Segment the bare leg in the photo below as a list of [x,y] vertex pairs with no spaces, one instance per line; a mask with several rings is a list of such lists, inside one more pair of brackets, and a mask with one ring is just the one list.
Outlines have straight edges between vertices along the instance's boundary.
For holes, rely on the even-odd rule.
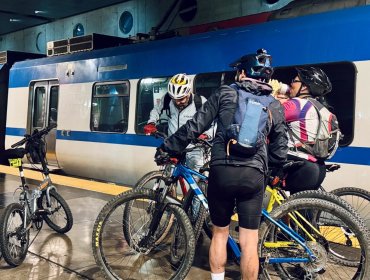
[[213,236],[212,236],[210,248],[209,253],[209,257],[211,272],[214,273],[221,273],[225,271],[225,267],[227,259],[227,247],[226,249],[229,232],[229,226],[223,227],[218,227],[214,225],[213,226]]
[[258,243],[258,230],[253,230],[240,227],[239,230],[239,240],[241,248],[242,253],[240,265],[241,267],[242,280],[257,280],[258,276],[259,265],[259,261],[257,249]]

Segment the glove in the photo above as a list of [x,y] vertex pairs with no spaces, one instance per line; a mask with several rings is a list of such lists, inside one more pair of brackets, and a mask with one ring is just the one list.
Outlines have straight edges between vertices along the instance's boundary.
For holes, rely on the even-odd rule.
[[170,155],[166,152],[164,150],[164,146],[162,145],[156,149],[156,151],[154,161],[155,161],[157,165],[163,165],[168,163],[170,159]]
[[280,167],[272,167],[274,168],[270,168],[270,177],[269,184],[272,186],[277,186],[281,183],[284,178],[284,174],[285,176],[283,169]]
[[203,140],[207,140],[209,138],[208,135],[204,134],[201,134],[198,138],[198,139]]
[[150,135],[158,131],[157,130],[157,129],[154,123],[150,123],[144,126],[144,132],[146,135]]

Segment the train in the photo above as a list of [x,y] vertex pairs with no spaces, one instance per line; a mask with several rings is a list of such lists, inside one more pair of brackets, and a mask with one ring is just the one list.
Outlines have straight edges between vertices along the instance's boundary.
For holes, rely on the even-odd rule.
[[264,48],[273,56],[274,78],[288,84],[295,75],[295,67],[305,65],[321,67],[328,75],[333,85],[333,91],[327,95],[328,101],[337,116],[344,136],[335,155],[330,161],[341,164],[341,170],[328,174],[323,185],[328,189],[352,186],[370,190],[370,132],[370,31],[370,5],[286,19],[276,20],[234,28],[140,43],[134,43],[96,50],[75,52],[70,54],[51,56],[15,62],[9,71],[6,126],[4,138],[6,148],[34,129],[39,129],[51,124],[58,124],[46,140],[48,149],[47,158],[50,166],[71,175],[124,184],[132,185],[146,172],[157,169],[153,159],[155,150],[163,140],[144,135],[143,128],[154,105],[165,94],[169,78],[176,73],[188,73],[193,79],[194,93],[209,97],[220,85],[234,82],[234,72],[228,65],[243,54],[254,53],[257,49]]

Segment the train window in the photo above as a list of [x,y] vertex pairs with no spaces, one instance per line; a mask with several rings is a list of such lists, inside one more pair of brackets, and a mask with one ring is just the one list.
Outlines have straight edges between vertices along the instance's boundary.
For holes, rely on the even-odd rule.
[[[312,66],[321,68],[328,76],[332,84],[332,92],[331,92],[325,96],[330,110],[335,113],[338,119],[339,125],[344,137],[340,142],[340,146],[347,146],[352,142],[354,134],[354,118],[355,96],[356,70],[355,65],[350,62],[337,62],[335,63],[330,63],[310,65],[304,65],[307,66]],[[297,73],[294,67],[283,67],[279,68],[276,67],[272,78],[283,82],[289,84],[291,80],[295,77]]]
[[57,118],[58,102],[58,98],[59,86],[52,86],[50,90],[49,114],[48,125],[56,125],[57,123]]
[[37,127],[40,128],[44,126],[45,116],[44,111],[46,92],[46,88],[44,87],[37,87],[35,90],[34,101],[33,120],[33,127]]
[[128,82],[118,82],[114,83],[98,83],[94,85],[93,91],[92,106],[90,126],[92,131],[110,132],[123,133],[127,131],[128,125],[129,99],[129,86]]
[[232,71],[228,72],[224,72],[204,73],[196,75],[194,82],[195,93],[203,96],[207,98],[217,90],[221,85],[226,84],[231,84],[234,80],[235,73]]
[[[160,103],[162,98],[167,92],[167,87],[170,77],[164,77],[162,78],[146,78],[140,80],[138,86],[138,90],[136,114],[136,118],[135,131],[140,134],[144,133],[143,132],[143,128],[149,119],[152,108],[157,108]],[[159,120],[157,126],[160,131],[167,133],[167,116],[166,112],[161,112],[163,113],[159,116]],[[158,108],[157,113],[159,114],[161,113]]]

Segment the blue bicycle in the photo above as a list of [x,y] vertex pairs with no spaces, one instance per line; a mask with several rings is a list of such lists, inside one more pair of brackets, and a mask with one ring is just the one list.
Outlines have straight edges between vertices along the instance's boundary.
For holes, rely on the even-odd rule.
[[[187,196],[197,196],[201,202],[201,207],[208,211],[208,203],[200,185],[207,183],[207,177],[200,173],[192,170],[183,164],[183,157],[179,160],[169,158],[163,164],[173,163],[174,167],[170,177],[156,175],[146,180],[147,187],[122,193],[107,203],[98,216],[93,229],[93,252],[96,261],[108,279],[184,279],[191,267],[195,251],[194,231],[186,209]],[[370,279],[369,262],[369,247],[370,233],[363,223],[341,206],[321,199],[305,198],[288,201],[269,213],[263,210],[263,221],[260,228],[259,252],[260,256],[260,279],[272,279],[277,276],[284,279]],[[183,178],[192,189],[182,201],[171,196],[171,191],[179,178]],[[241,253],[238,243],[233,237],[229,236],[228,244],[236,261],[239,262]],[[233,217],[232,224],[237,224],[237,217]],[[128,207],[130,208],[130,217],[126,216]],[[345,265],[350,261],[351,265]]]

